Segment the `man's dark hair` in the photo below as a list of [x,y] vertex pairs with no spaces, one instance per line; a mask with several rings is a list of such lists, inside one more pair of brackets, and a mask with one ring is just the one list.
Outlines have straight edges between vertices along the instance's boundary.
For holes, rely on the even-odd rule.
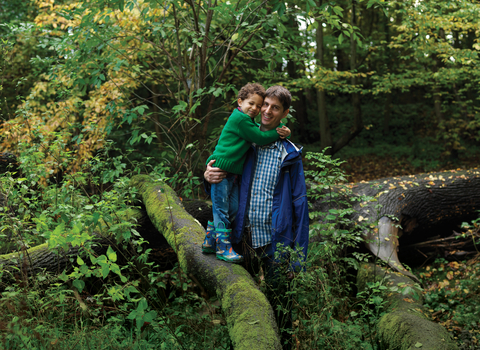
[[263,86],[257,83],[248,83],[239,90],[238,97],[239,99],[244,100],[248,98],[251,95],[257,94],[263,98],[265,97],[265,90]]
[[267,89],[265,95],[265,97],[274,97],[278,98],[284,109],[284,111],[290,108],[290,106],[292,99],[291,93],[285,88],[282,86],[276,85],[278,86],[272,86]]

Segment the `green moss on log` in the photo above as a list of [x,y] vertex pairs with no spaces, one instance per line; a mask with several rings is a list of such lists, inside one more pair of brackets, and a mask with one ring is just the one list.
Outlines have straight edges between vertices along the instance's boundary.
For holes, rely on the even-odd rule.
[[130,185],[138,188],[151,221],[176,252],[182,269],[196,278],[205,290],[212,295],[216,294],[221,302],[226,319],[230,337],[236,349],[281,349],[278,330],[272,309],[266,298],[256,285],[247,271],[238,265],[226,263],[216,259],[214,255],[204,255],[201,251],[201,246],[205,233],[203,227],[189,214],[185,211],[179,199],[171,188],[164,183],[151,180],[148,176],[139,175],[132,177]]
[[423,298],[420,290],[411,279],[400,273],[392,272],[373,264],[362,264],[358,272],[357,279],[357,286],[359,291],[365,290],[368,282],[376,282],[380,281],[389,287],[400,286],[404,293],[397,291],[387,290],[383,296],[386,301],[385,309],[386,313],[380,319],[377,324],[378,336],[380,341],[384,347],[390,350],[409,350],[418,349],[421,343],[421,349],[436,350],[455,350],[457,347],[446,330],[440,325],[435,323],[429,319],[428,314],[423,306]]
[[[185,251],[190,243],[201,245],[205,232],[199,223],[194,220],[183,208],[180,201],[173,190],[168,186],[164,184],[154,182],[147,176],[143,175],[139,175],[132,178],[131,185],[136,187],[140,190],[147,213],[154,225],[166,239],[169,244],[177,254],[179,263],[183,271],[188,271],[187,255]],[[177,224],[182,223],[182,225]]]
[[[275,327],[266,327],[262,324],[262,320],[270,318],[270,307],[268,301],[265,296],[255,285],[247,271],[238,265],[232,265],[235,274],[244,278],[240,278],[235,282],[221,286],[226,289],[222,291],[222,309],[226,311],[230,337],[234,343],[235,349],[243,349],[247,350],[259,348],[258,345],[262,343],[262,348],[267,349],[274,349],[278,348],[278,334]],[[214,270],[220,280],[228,280],[228,276],[232,271],[224,267],[218,267]]]
[[[45,271],[55,273],[59,273],[67,266],[71,265],[69,261],[69,257],[77,255],[79,247],[70,247],[68,251],[63,254],[58,254],[57,250],[48,247],[48,243],[44,243],[28,249],[24,251],[15,252],[7,254],[0,255],[0,265],[5,270],[14,270],[21,266],[24,271],[29,274],[36,273],[40,271]],[[118,214],[120,220],[128,221],[140,219],[143,214],[140,210],[131,208]],[[102,221],[100,221],[100,234],[104,235],[108,234],[108,226]],[[105,243],[106,241],[98,237],[98,242]],[[101,247],[95,247],[94,250],[99,250],[100,252]]]
[[[48,249],[48,243],[45,243],[28,249],[24,252],[30,256],[34,255],[35,253],[39,251]],[[19,252],[15,252],[7,254],[0,255],[0,260],[8,260],[10,261],[14,259],[18,259],[20,257],[25,253],[21,251]]]

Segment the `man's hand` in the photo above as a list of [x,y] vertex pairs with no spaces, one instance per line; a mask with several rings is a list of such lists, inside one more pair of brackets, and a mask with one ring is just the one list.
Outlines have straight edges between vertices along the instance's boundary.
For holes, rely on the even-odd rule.
[[205,180],[211,184],[217,184],[219,183],[226,177],[227,173],[226,171],[219,169],[221,168],[212,167],[212,166],[215,161],[216,160],[212,160],[207,164],[206,171],[204,172],[204,176]]
[[285,139],[287,137],[291,134],[291,130],[287,127],[285,125],[280,128],[276,128],[276,130],[279,135],[281,139]]

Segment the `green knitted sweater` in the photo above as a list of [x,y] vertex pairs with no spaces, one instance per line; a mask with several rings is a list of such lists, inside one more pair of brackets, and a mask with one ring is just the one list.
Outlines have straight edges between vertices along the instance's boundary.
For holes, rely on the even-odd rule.
[[[214,159],[217,161],[212,165],[233,174],[242,174],[245,159],[247,151],[252,143],[263,146],[278,140],[279,136],[275,129],[263,132],[259,130],[259,125],[252,120],[249,115],[243,113],[236,108],[227,121],[221,134],[217,145],[213,153],[208,159],[206,163]],[[279,127],[284,126],[281,123]]]

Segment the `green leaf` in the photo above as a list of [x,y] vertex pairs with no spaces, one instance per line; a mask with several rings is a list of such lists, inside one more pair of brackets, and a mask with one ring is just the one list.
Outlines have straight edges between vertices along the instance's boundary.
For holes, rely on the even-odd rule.
[[214,96],[217,97],[221,95],[223,91],[223,89],[221,88],[217,88],[213,93]]
[[107,250],[107,252],[106,254],[109,260],[113,262],[115,262],[117,259],[117,255],[115,251],[110,247],[112,246],[109,246]]
[[85,264],[81,257],[79,256],[77,256],[77,264],[80,265],[80,266]]
[[342,16],[343,10],[340,6],[335,6],[334,8],[333,6],[333,10],[338,16]]
[[418,342],[415,344],[416,349],[417,348],[420,348],[424,345],[422,343]]
[[108,275],[110,271],[110,266],[107,264],[102,264],[101,267],[102,278],[104,278],[105,279]]
[[343,37],[343,33],[341,33],[338,38],[339,45],[340,44],[342,44],[344,38]]
[[83,290],[85,286],[85,284],[83,280],[81,280],[77,279],[72,282],[74,283],[72,283],[75,288],[77,288],[77,289],[80,294]]
[[156,318],[157,314],[155,311],[152,310],[150,311],[144,315],[143,320],[145,322],[151,322]]

